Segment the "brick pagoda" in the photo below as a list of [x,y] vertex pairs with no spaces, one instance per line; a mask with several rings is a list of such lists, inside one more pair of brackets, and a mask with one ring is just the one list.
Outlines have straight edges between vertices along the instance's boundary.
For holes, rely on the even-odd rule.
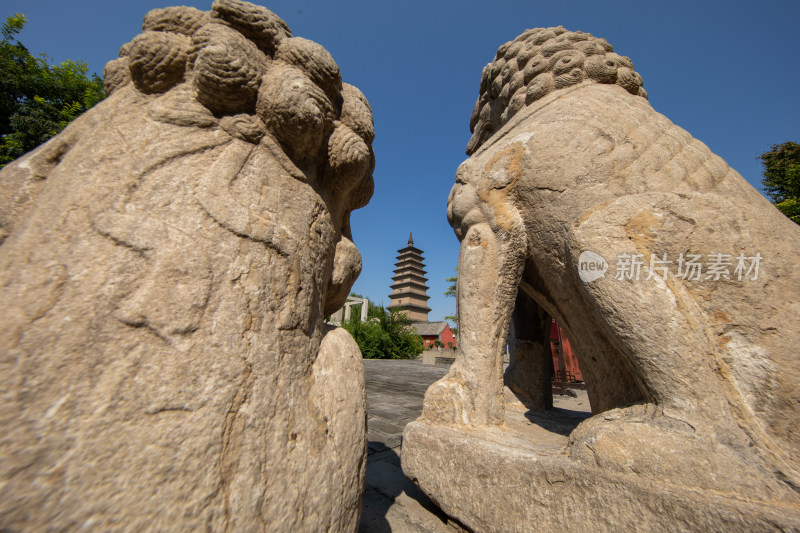
[[414,247],[413,237],[410,233],[407,247],[398,250],[398,254],[391,286],[392,292],[389,296],[391,300],[390,309],[399,309],[405,312],[411,321],[428,322],[428,314],[431,310],[427,305],[427,291],[429,287],[426,284],[427,280],[423,262],[422,250]]

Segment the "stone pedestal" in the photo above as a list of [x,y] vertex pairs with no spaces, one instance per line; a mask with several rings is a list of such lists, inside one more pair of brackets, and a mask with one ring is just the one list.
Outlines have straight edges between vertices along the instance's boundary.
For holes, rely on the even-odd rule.
[[518,424],[508,424],[504,427],[473,429],[436,425],[420,421],[410,422],[403,434],[403,469],[448,515],[456,517],[473,531],[488,532],[541,531],[629,531],[670,532],[678,530],[711,531],[751,531],[796,530],[800,527],[800,514],[778,503],[752,500],[745,495],[734,495],[673,485],[664,481],[612,473],[600,467],[580,463],[563,454],[558,443],[565,444],[568,438],[534,424],[518,420]]

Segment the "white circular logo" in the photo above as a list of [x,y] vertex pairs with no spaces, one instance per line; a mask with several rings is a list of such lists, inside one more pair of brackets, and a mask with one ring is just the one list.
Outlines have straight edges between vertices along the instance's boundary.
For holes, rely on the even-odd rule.
[[581,280],[588,283],[603,277],[608,269],[608,264],[604,258],[595,252],[589,251],[584,251],[579,255],[578,266],[579,276]]

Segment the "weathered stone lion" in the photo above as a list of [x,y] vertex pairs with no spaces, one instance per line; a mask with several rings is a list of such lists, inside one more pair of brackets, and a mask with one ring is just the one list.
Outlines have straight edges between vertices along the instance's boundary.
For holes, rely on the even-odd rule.
[[0,172],[0,398],[0,528],[4,531],[87,530],[106,531],[355,531],[360,518],[366,448],[363,370],[358,348],[344,330],[328,330],[322,319],[342,305],[361,268],[361,258],[350,237],[349,213],[366,204],[373,191],[373,123],[369,104],[356,88],[343,83],[335,61],[321,45],[292,35],[285,23],[270,10],[237,0],[215,0],[209,13],[184,6],[155,10],[145,16],[142,32],[105,69],[108,98],[47,143]]
[[[530,30],[500,48],[481,78],[481,92],[471,123],[474,133],[448,202],[448,216],[461,243],[458,271],[459,354],[448,375],[427,390],[422,418],[405,429],[403,468],[444,510],[477,531],[543,530],[763,530],[800,528],[800,375],[797,343],[800,338],[800,230],[703,144],[651,108],[630,59],[616,55],[606,41],[560,28]],[[551,316],[563,326],[576,350],[595,417],[564,430],[564,411],[552,413],[548,336]],[[511,365],[503,376],[502,354],[512,322]]]

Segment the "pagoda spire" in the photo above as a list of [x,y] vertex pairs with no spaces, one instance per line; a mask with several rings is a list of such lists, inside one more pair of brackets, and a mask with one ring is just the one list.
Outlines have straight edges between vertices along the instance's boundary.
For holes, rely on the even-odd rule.
[[413,246],[414,244],[412,232],[411,231],[409,235],[408,246]]

